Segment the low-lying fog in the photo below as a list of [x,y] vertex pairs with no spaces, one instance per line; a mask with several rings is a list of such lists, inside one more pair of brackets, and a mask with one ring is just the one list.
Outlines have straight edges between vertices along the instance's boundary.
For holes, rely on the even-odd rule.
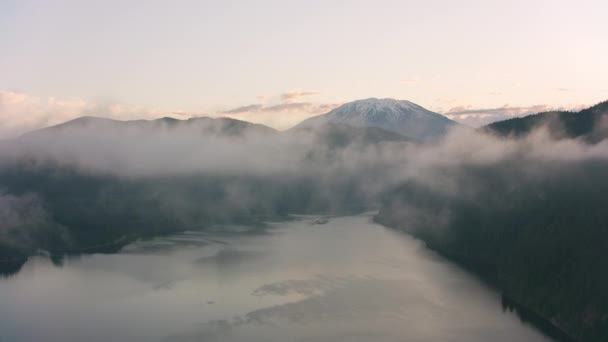
[[[254,190],[241,185],[253,179],[272,183],[278,189],[288,189],[299,181],[313,186],[328,208],[344,206],[344,188],[350,191],[368,207],[375,208],[382,194],[406,182],[415,182],[449,195],[474,193],[478,182],[470,177],[464,185],[462,178],[473,167],[504,170],[503,178],[513,178],[514,183],[522,179],[542,179],[557,169],[594,161],[608,161],[608,140],[592,146],[577,140],[553,140],[541,127],[526,138],[515,140],[500,138],[468,129],[456,128],[440,141],[424,144],[400,141],[342,131],[337,134],[330,129],[321,132],[303,131],[277,132],[259,125],[236,130],[217,120],[171,121],[166,120],[129,122],[125,123],[92,118],[85,118],[75,123],[34,133],[12,141],[5,141],[0,144],[0,172],[16,168],[18,173],[44,171],[50,180],[63,169],[87,177],[107,177],[123,180],[138,180],[163,181],[195,176],[224,177],[245,181],[221,185],[228,199],[221,205],[247,208],[259,201]],[[36,186],[22,188],[11,194],[11,179],[2,173],[0,183],[0,237],[21,223],[23,211],[30,211],[46,221],[44,197],[38,196]],[[184,202],[177,191],[165,197],[166,207],[179,209]]]

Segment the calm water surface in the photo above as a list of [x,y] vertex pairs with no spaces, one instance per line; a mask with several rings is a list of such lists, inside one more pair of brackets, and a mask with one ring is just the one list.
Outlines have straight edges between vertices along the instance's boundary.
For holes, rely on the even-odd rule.
[[521,323],[515,313],[503,312],[499,295],[468,274],[431,253],[418,241],[370,222],[370,215],[329,218],[326,224],[308,216],[292,222],[274,223],[262,231],[245,227],[219,227],[213,232],[189,233],[137,242],[112,255],[93,255],[67,260],[61,268],[42,257],[32,258],[17,275],[0,280],[0,341],[264,341],[451,341],[474,342],[550,341],[532,327]]

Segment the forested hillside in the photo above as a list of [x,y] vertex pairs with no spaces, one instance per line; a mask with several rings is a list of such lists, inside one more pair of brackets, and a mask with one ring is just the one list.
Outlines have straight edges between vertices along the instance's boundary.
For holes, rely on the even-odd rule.
[[606,161],[588,161],[584,163],[560,162],[522,166],[512,162],[505,162],[493,165],[471,167],[450,175],[462,190],[456,193],[412,182],[403,185],[387,196],[376,220],[388,226],[405,230],[426,242],[429,247],[477,272],[504,291],[505,296],[543,317],[563,331],[579,340],[590,341],[605,341],[608,334],[608,260],[605,255],[608,244],[608,184]]
[[577,112],[557,111],[540,113],[518,118],[514,118],[489,124],[481,128],[482,131],[488,132],[506,137],[521,137],[529,134],[536,129],[543,127],[547,129],[553,138],[580,138],[591,143],[596,143],[608,137],[608,101],[606,101]]

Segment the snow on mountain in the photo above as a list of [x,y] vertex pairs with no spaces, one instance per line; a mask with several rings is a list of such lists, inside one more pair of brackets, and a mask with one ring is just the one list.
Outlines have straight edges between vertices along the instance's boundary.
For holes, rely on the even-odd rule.
[[325,114],[306,119],[295,127],[317,127],[328,123],[343,124],[362,127],[377,127],[418,140],[425,141],[437,139],[446,133],[448,129],[457,123],[437,113],[428,110],[412,102],[403,100],[369,98],[347,103]]

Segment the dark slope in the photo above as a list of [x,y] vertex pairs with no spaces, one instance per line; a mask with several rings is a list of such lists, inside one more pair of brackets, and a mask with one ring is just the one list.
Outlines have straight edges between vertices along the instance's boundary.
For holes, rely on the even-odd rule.
[[[599,160],[580,163],[573,162],[531,163],[524,167],[517,161],[488,165],[472,166],[460,171],[444,171],[462,190],[454,192],[413,183],[404,184],[387,196],[376,220],[388,226],[402,229],[425,241],[429,247],[483,276],[503,291],[505,298],[518,304],[580,341],[608,341],[608,259],[605,254],[608,243],[608,178],[608,163]],[[532,168],[542,176],[530,176]],[[437,183],[445,181],[438,176]]]
[[588,142],[595,143],[600,141],[608,137],[608,100],[594,106],[577,112],[573,112],[557,111],[540,113],[493,123],[479,129],[483,131],[505,137],[522,137],[543,126],[547,128],[551,136],[558,139],[565,138],[581,138]]

